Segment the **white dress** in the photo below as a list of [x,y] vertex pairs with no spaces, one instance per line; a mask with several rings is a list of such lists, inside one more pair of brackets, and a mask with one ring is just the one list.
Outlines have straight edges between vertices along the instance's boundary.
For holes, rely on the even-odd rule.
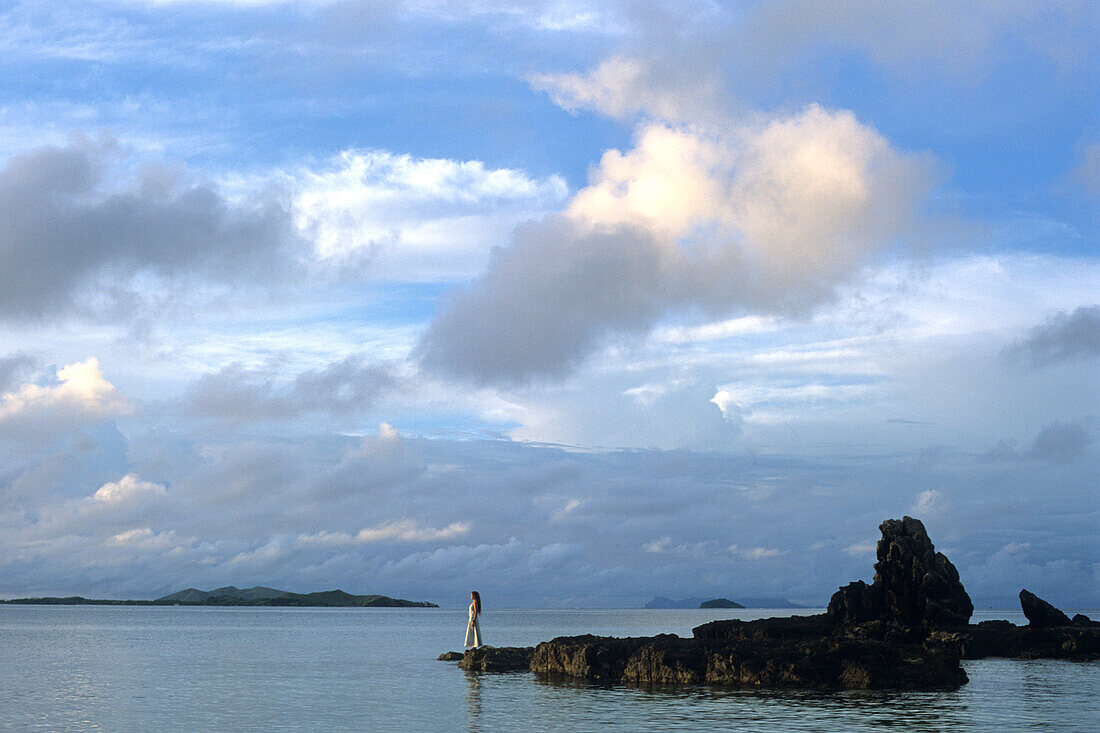
[[469,620],[465,637],[464,646],[468,647],[472,646],[476,647],[482,645],[482,641],[478,617],[474,603],[471,603],[469,610]]

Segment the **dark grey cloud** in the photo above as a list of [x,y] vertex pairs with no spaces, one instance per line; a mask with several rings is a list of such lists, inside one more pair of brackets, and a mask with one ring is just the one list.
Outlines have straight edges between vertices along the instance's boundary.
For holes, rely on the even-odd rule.
[[543,222],[518,228],[513,247],[496,251],[488,270],[470,289],[454,295],[423,336],[416,353],[425,365],[486,382],[520,382],[532,377],[562,377],[610,333],[643,331],[664,306],[661,293],[666,290],[660,245],[643,231],[630,228],[582,233],[563,217],[553,217]]
[[375,405],[378,399],[393,389],[397,383],[392,366],[366,362],[362,356],[353,355],[322,368],[305,371],[284,382],[276,369],[251,369],[236,365],[202,377],[193,385],[187,398],[190,407],[200,415],[236,422],[260,420],[280,420],[296,418],[312,413],[324,413],[340,417],[359,414]]
[[288,209],[275,194],[243,202],[230,202],[210,184],[182,182],[179,176],[165,169],[148,167],[131,176],[124,168],[125,154],[111,138],[79,139],[64,147],[47,146],[13,156],[0,171],[0,317],[34,318],[75,308],[86,312],[108,305],[128,291],[129,277],[146,274],[173,280],[192,276],[223,283],[268,281],[285,273],[294,261],[299,243]]
[[1078,359],[1094,359],[1100,356],[1100,305],[1080,306],[1071,313],[1060,312],[1029,331],[1027,337],[1007,350],[1006,355],[1012,359],[1022,359],[1034,366],[1043,366]]
[[982,455],[985,460],[995,462],[1030,460],[1051,463],[1073,463],[1082,459],[1094,441],[1096,420],[1090,416],[1073,421],[1052,423],[1041,429],[1027,448],[1020,449],[1016,441],[1003,441]]
[[1094,439],[1093,420],[1086,419],[1081,421],[1062,423],[1055,423],[1045,427],[1037,434],[1033,443],[1026,453],[1027,457],[1042,461],[1069,462],[1081,458]]

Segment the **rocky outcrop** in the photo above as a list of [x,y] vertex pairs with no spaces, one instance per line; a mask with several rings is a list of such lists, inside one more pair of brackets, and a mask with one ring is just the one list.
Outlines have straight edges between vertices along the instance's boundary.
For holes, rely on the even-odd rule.
[[830,690],[853,689],[953,689],[966,682],[966,676],[958,662],[958,658],[950,649],[895,646],[875,641],[819,636],[812,638],[785,638],[767,633],[751,634],[746,638],[702,638],[684,639],[671,634],[645,638],[563,637],[536,646],[530,669],[545,675],[607,682],[712,684],[741,688],[792,688]]
[[703,624],[693,629],[693,638],[710,641],[729,641],[799,640],[818,638],[829,635],[833,629],[831,623],[825,615],[783,617],[749,621],[732,620],[720,620]]
[[926,646],[942,646],[952,650],[964,659],[978,659],[990,657],[1001,657],[1025,659],[1063,659],[1079,661],[1091,661],[1100,660],[1100,628],[1075,626],[1036,629],[1014,625],[1007,621],[985,621],[967,628],[945,631],[934,630],[930,632],[925,642]]
[[978,659],[988,657],[1002,657],[1028,659],[1044,658],[1083,661],[1100,660],[1100,624],[1079,613],[1071,620],[1058,609],[1023,589],[1020,594],[1022,610],[1032,623],[1027,626],[1019,626],[1003,620],[986,621],[963,628],[930,631],[925,640],[925,646],[940,646],[949,648],[965,659]]
[[560,637],[531,648],[478,648],[462,654],[459,668],[476,671],[530,670],[543,675],[606,682],[681,684],[712,684],[755,689],[784,687],[829,690],[852,689],[954,689],[968,680],[959,660],[998,656],[1025,658],[1100,659],[1100,625],[1080,614],[1072,619],[1027,591],[1021,591],[1021,603],[1031,624],[1023,628],[1002,620],[968,624],[974,608],[952,563],[934,549],[921,521],[908,517],[882,522],[873,584],[857,581],[837,590],[824,615],[753,620],[718,620],[694,628],[692,639],[669,634],[637,638],[582,636]]
[[1025,589],[1021,589],[1019,596],[1023,613],[1028,620],[1030,628],[1035,629],[1072,626],[1073,622],[1067,615],[1048,602],[1038,597]]
[[526,670],[530,668],[533,647],[502,647],[482,646],[466,650],[458,664],[459,668],[467,671],[488,672],[500,672]]
[[936,552],[921,521],[907,516],[900,520],[886,520],[879,526],[882,536],[877,545],[876,572],[872,586],[859,581],[839,589],[830,600],[827,614],[839,628],[877,620],[904,626],[919,626],[940,628],[966,626],[973,611],[973,605],[962,584],[957,570],[942,553]]
[[847,627],[879,619],[882,615],[882,593],[861,580],[852,582],[836,591],[830,600],[827,610],[827,617],[838,627]]
[[463,652],[454,651],[450,651],[442,654],[437,657],[437,661],[452,661],[456,662],[461,660],[464,656]]
[[1100,627],[1100,622],[1092,620],[1087,616],[1083,614],[1076,614],[1072,619],[1073,625],[1087,627]]

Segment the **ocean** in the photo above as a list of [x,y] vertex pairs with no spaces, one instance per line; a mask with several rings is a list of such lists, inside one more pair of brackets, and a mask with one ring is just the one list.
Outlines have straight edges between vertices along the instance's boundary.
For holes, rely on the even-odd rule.
[[[988,659],[963,662],[971,682],[954,692],[860,692],[744,691],[697,687],[664,688],[548,682],[527,673],[473,675],[435,658],[444,651],[461,649],[467,609],[421,609],[0,606],[0,731],[524,731],[885,731],[1100,731],[1100,663]],[[666,632],[690,635],[691,627],[718,618],[753,618],[815,611],[582,609],[574,610],[496,610],[486,607],[481,626],[489,644],[527,646],[556,636],[590,633],[631,637]],[[974,621],[995,617],[1024,622],[1019,612],[976,612]]]

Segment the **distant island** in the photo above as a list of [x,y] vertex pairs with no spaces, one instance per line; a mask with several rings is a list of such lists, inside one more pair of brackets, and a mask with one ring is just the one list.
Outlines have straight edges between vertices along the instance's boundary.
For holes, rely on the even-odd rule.
[[[677,599],[657,596],[645,604],[644,609],[688,609],[711,608],[763,608],[770,609],[783,608],[798,609],[807,607],[783,598],[743,598],[736,602],[725,598],[708,599],[700,597]],[[733,605],[703,605],[716,603],[731,604]]]
[[90,599],[78,596],[25,598],[2,601],[0,603],[36,605],[65,605],[208,606],[364,607],[439,607],[434,603],[393,598],[382,595],[353,595],[340,590],[335,590],[301,594],[260,586],[243,589],[232,586],[227,586],[208,591],[190,588],[153,600],[130,600]]

